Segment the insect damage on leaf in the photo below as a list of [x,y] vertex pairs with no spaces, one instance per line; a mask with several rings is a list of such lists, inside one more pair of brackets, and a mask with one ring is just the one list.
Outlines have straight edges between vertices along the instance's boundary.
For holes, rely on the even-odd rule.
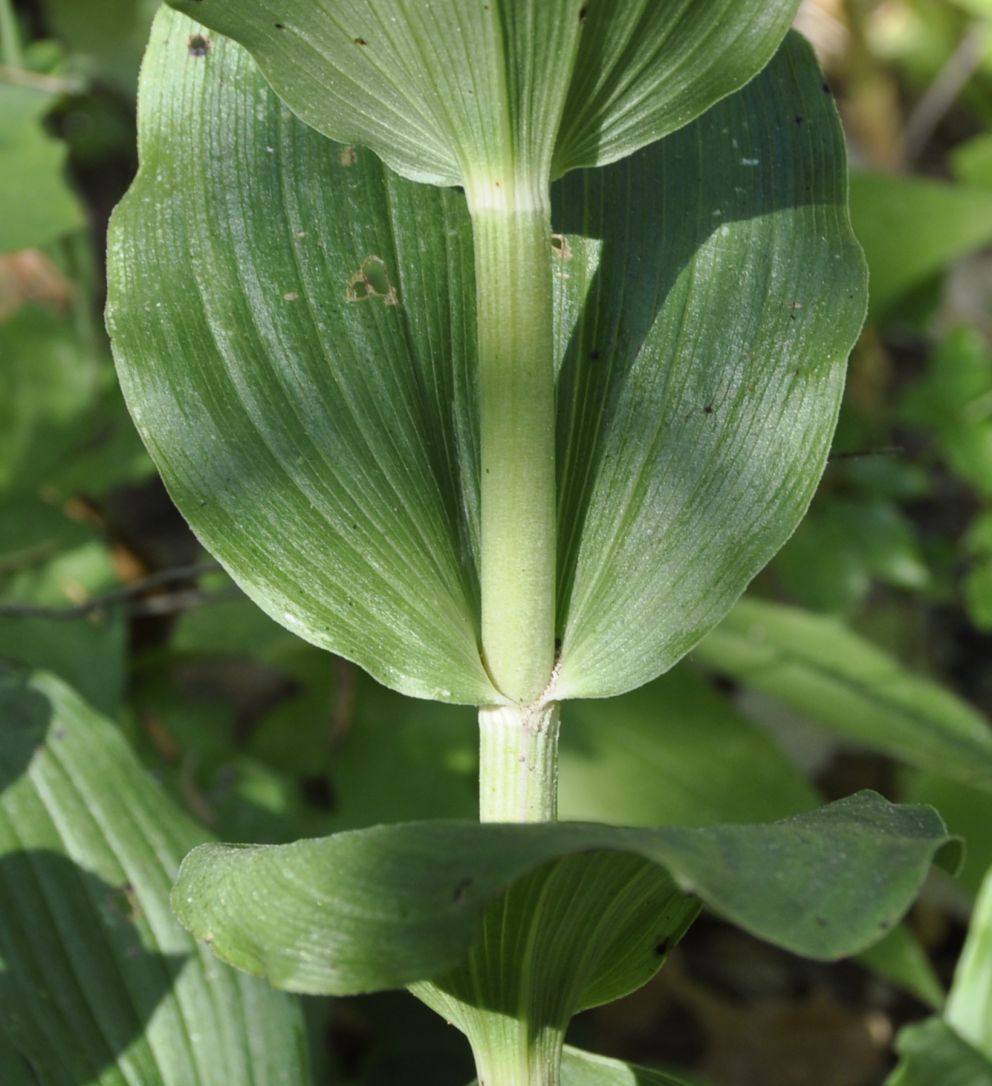
[[205,58],[209,53],[212,48],[212,42],[210,38],[200,34],[194,34],[189,37],[187,43],[188,52],[192,56],[198,58]]
[[349,279],[346,291],[346,300],[352,303],[378,299],[386,306],[395,306],[399,304],[396,287],[390,282],[384,261],[379,256],[371,255],[363,261],[361,266]]

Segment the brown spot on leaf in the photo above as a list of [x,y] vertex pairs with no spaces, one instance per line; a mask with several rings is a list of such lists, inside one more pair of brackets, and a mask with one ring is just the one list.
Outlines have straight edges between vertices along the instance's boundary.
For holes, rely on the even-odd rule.
[[353,38],[353,43],[357,46],[362,47],[367,46],[367,42],[364,38],[360,37]]
[[195,58],[203,58],[207,56],[212,48],[212,42],[210,38],[200,34],[190,35],[187,41],[188,53]]
[[338,156],[340,164],[344,167],[349,167],[353,165],[357,162],[357,152],[354,146],[348,145],[342,148]]

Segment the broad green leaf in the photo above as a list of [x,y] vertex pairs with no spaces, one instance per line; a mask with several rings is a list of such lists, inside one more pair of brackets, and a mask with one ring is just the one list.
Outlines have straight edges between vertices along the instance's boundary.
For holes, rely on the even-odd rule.
[[[561,1086],[687,1086],[686,1081],[667,1074],[611,1059],[567,1046],[564,1050],[561,1069]],[[476,1081],[469,1086],[478,1086]]]
[[865,249],[870,271],[870,304],[872,315],[881,316],[900,295],[942,269],[953,260],[988,243],[992,236],[992,194],[981,189],[898,176],[856,173],[851,178],[851,214],[856,235]]
[[623,164],[565,178],[554,193],[556,229],[595,240],[573,242],[559,321],[564,331],[578,313],[559,374],[559,610],[562,644],[558,690],[567,697],[601,697],[631,689],[672,666],[716,622],[794,529],[807,507],[823,468],[839,405],[845,358],[863,317],[862,260],[848,230],[843,146],[832,102],[824,93],[812,55],[800,38],[790,37],[771,65],[743,91],[710,110],[699,121]]
[[205,835],[170,804],[130,753],[116,729],[55,678],[5,670],[0,678],[0,939],[0,1029],[45,1086],[203,1086],[236,1082],[303,1086],[308,1080],[302,1022],[297,1005],[261,983],[222,968],[178,926],[168,907],[169,888],[181,855]]
[[54,97],[49,91],[0,81],[0,158],[4,162],[0,175],[0,252],[42,245],[81,227],[84,223],[82,208],[63,176],[65,161],[65,148],[43,130],[42,119],[53,104]]
[[471,944],[483,911],[513,883],[548,862],[584,852],[595,863],[599,851],[629,853],[665,867],[681,887],[733,922],[783,947],[815,957],[830,958],[862,949],[895,924],[916,891],[931,860],[946,841],[940,819],[929,809],[892,807],[870,792],[773,824],[644,830],[573,823],[521,825],[426,822],[377,827],[284,846],[203,846],[185,859],[172,900],[182,922],[226,961],[268,977],[276,986],[301,991],[344,993],[398,986],[439,975],[458,965]]
[[605,0],[443,0],[431,4],[401,0],[331,0],[302,6],[285,0],[172,0],[175,7],[246,46],[276,91],[302,120],[336,141],[368,147],[404,177],[442,185],[481,184],[506,188],[528,176],[542,183],[573,168],[607,163],[626,156],[682,126],[751,79],[766,64],[787,31],[798,4],[795,0],[708,0],[704,3],[627,0],[621,6]]
[[[477,429],[473,365],[475,347],[471,233],[463,196],[402,182],[364,152],[331,144],[287,114],[240,49],[222,39],[190,52],[198,25],[163,12],[145,64],[141,116],[141,173],[115,217],[111,236],[109,321],[128,404],[172,494],[202,540],[260,606],[294,632],[360,663],[381,681],[410,694],[478,704],[497,698],[479,658]],[[568,178],[554,195],[556,226],[570,237],[548,259],[558,278],[561,696],[602,696],[634,687],[668,668],[717,620],[793,528],[807,505],[824,461],[841,389],[843,363],[863,307],[859,258],[846,227],[842,146],[834,112],[807,49],[793,38],[765,74],[693,125],[616,167]]]
[[905,1028],[897,1035],[896,1048],[902,1058],[899,1065],[886,1081],[886,1086],[992,1086],[992,1062],[964,1040],[941,1018],[931,1018],[920,1024]]
[[970,921],[968,936],[956,969],[944,1016],[946,1022],[965,1040],[992,1062],[992,867],[987,873]]
[[819,798],[804,776],[763,729],[754,725],[685,664],[649,685],[615,699],[572,702],[563,708],[560,772],[559,813],[563,819],[630,825],[691,825],[772,820],[815,807]]
[[892,657],[834,619],[750,598],[741,601],[724,622],[698,647],[694,655],[701,662],[789,705],[812,719],[864,747],[881,750],[914,766],[933,768],[961,782],[987,789],[992,787],[992,728],[976,711],[934,681],[913,674]]

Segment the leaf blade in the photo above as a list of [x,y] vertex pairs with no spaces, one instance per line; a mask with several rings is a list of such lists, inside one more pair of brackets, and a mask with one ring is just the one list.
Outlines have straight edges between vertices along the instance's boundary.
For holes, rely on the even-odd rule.
[[6,1038],[44,1081],[59,1086],[137,1081],[164,1086],[205,1086],[228,1081],[231,1071],[261,1084],[300,1086],[308,1081],[298,1008],[251,979],[220,971],[178,926],[168,907],[168,889],[180,854],[203,836],[150,782],[114,728],[55,678],[5,670],[0,675],[0,706],[7,736],[0,759],[0,1002]]
[[[210,931],[214,951],[242,968],[263,972],[278,987],[335,993],[405,985],[454,968],[471,942],[480,912],[518,877],[553,858],[593,849],[629,851],[669,869],[683,890],[699,896],[716,911],[762,937],[799,952],[827,958],[860,949],[894,924],[945,838],[938,816],[923,809],[890,807],[874,794],[865,793],[815,812],[765,826],[643,830],[565,823],[527,826],[432,822],[379,827],[286,846],[237,847],[205,846],[186,858],[172,899],[178,916],[200,938]],[[865,869],[879,892],[866,902],[860,890]],[[831,904],[841,903],[842,921],[829,920]],[[859,854],[866,863],[846,866],[845,855]],[[766,845],[777,856],[771,871]]]

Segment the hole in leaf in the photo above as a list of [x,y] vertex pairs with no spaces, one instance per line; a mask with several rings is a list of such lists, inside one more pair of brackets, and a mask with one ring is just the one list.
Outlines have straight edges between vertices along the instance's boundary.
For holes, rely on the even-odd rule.
[[359,302],[377,298],[386,306],[398,306],[398,298],[395,286],[390,282],[384,261],[379,256],[371,255],[364,260],[358,271],[353,274],[349,280],[346,292],[346,299],[350,302]]
[[563,261],[567,261],[571,259],[572,255],[572,250],[567,238],[564,234],[551,234],[551,240],[552,248],[556,256]]

